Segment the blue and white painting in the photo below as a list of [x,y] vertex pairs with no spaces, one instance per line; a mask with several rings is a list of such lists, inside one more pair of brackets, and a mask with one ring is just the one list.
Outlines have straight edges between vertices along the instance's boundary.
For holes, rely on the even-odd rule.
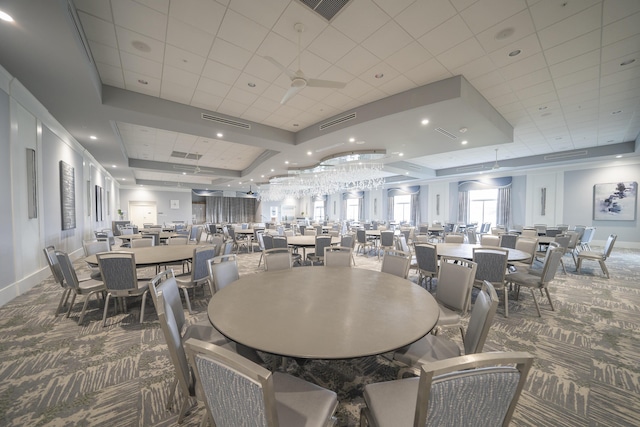
[[594,185],[594,220],[635,220],[636,216],[637,194],[637,182],[618,182],[616,183],[598,184]]

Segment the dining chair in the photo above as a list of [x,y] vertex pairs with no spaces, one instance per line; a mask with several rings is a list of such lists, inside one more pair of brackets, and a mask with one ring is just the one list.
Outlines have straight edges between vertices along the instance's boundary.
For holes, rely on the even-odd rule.
[[186,236],[171,236],[166,240],[166,244],[169,245],[184,245],[188,244],[188,237]]
[[316,236],[315,241],[315,245],[314,252],[308,253],[306,255],[307,260],[309,260],[312,264],[317,263],[324,263],[324,249],[331,245],[332,237],[327,235],[322,235],[320,236]]
[[421,365],[417,377],[365,385],[363,394],[365,405],[361,408],[360,426],[390,427],[409,426],[417,427],[432,426],[508,426],[513,415],[533,362],[533,357],[525,352],[495,352],[460,356]]
[[[111,250],[111,246],[107,240],[97,240],[93,241],[83,241],[83,250],[85,258],[91,255],[101,252],[108,252]],[[101,280],[100,272],[98,267],[93,265],[89,265],[90,273],[90,278],[97,280]]]
[[511,248],[515,249],[516,247],[517,242],[519,238],[519,235],[515,234],[510,234],[506,233],[508,234],[501,234],[499,237],[499,242],[498,246],[500,247],[507,248]]
[[131,242],[131,247],[133,248],[150,247],[154,246],[154,242],[152,237],[141,237],[143,238],[132,239]]
[[191,338],[186,341],[187,354],[194,370],[198,386],[202,392],[210,424],[220,427],[231,427],[239,425],[240,418],[246,421],[242,424],[270,427],[310,427],[329,426],[338,403],[336,393],[299,378],[280,372],[272,372],[257,364],[227,349],[199,340]]
[[532,272],[516,272],[505,275],[505,282],[515,286],[516,290],[516,299],[519,295],[519,291],[521,287],[526,287],[530,288],[531,292],[539,317],[541,317],[540,307],[536,298],[534,290],[538,289],[545,292],[552,312],[554,309],[548,287],[549,283],[554,280],[556,272],[560,264],[560,261],[564,253],[563,247],[555,247],[549,249],[545,259],[542,271],[539,275]]
[[348,234],[344,234],[341,236],[340,245],[342,247],[347,247],[352,249],[351,253],[352,255],[352,263],[354,266],[356,265],[354,253],[356,241],[356,239],[355,235],[351,233],[346,233]]
[[[560,259],[560,263],[562,267],[563,271],[565,275],[567,274],[566,267],[564,261],[564,256],[568,251],[568,247],[571,240],[571,236],[565,234],[555,235],[553,244],[554,242],[562,249],[563,255]],[[550,249],[551,245],[548,244],[547,251]],[[546,256],[546,252],[544,255]]]
[[476,262],[466,260],[459,258],[441,257],[438,277],[435,298],[438,303],[440,312],[435,331],[436,335],[441,329],[455,327],[459,328],[463,341],[464,339],[464,331],[462,319],[465,317],[470,307],[471,296],[477,268]]
[[[414,244],[414,248],[417,264],[419,277],[418,280],[418,284],[422,285],[423,282],[428,281],[429,286],[431,289],[433,285],[432,281],[434,277],[437,277],[438,273],[438,264],[437,245],[429,243]],[[426,282],[424,286],[426,289]]]
[[234,253],[213,258],[207,261],[207,266],[209,274],[209,282],[212,291],[212,295],[219,291],[226,286],[240,278],[236,256]]
[[478,239],[477,236],[477,232],[475,227],[471,228],[467,228],[466,232],[467,238],[468,243],[472,244],[476,244]]
[[385,230],[380,232],[380,244],[378,248],[378,260],[380,260],[380,256],[381,252],[384,254],[386,250],[396,249],[395,246],[395,238],[394,231],[389,230]]
[[456,243],[460,244],[464,243],[464,235],[460,233],[452,233],[454,232],[445,234],[444,239],[444,243]]
[[365,249],[369,248],[369,253],[375,246],[374,242],[367,239],[366,232],[364,229],[357,229],[356,232],[356,236],[358,247],[356,252],[360,252],[360,250],[362,250],[364,256]]
[[198,287],[204,288],[204,284],[208,283],[209,277],[208,273],[207,260],[214,258],[216,250],[212,245],[194,247],[191,265],[191,272],[186,275],[180,275],[175,278],[179,288],[182,290],[186,302],[189,313],[193,314],[192,308],[188,291],[193,288],[195,297],[195,289]]
[[[172,270],[166,270],[161,272],[152,279],[149,285],[152,298],[169,352],[169,356],[175,370],[175,376],[166,406],[168,410],[172,407],[176,391],[179,390],[181,395],[181,401],[178,424],[182,423],[193,400],[196,396],[195,389],[195,378],[189,365],[183,342],[191,338],[202,340],[224,347],[231,351],[238,351],[238,347],[224,336],[212,326],[208,319],[202,322],[187,325],[179,289]],[[256,351],[244,352],[245,356],[257,361],[256,356],[251,355]]]
[[508,249],[504,248],[491,248],[475,247],[472,252],[473,256],[472,260],[478,264],[476,272],[475,284],[482,285],[484,281],[490,282],[497,291],[503,291],[504,297],[505,317],[508,317],[508,289],[506,289],[504,280],[507,268],[508,258]]
[[100,295],[104,295],[105,291],[105,284],[101,281],[91,279],[80,282],[77,277],[76,272],[67,253],[60,251],[55,251],[55,255],[66,285],[72,297],[65,317],[69,317],[77,295],[83,296],[86,295],[80,314],[78,321],[79,326],[83,321],[87,306],[91,296],[95,296],[98,301]]
[[510,262],[508,263],[510,270],[511,268],[515,271],[519,270],[527,270],[532,267],[533,263],[535,259],[536,251],[538,247],[538,238],[528,238],[520,236],[516,242],[515,249],[519,250],[528,254],[528,258],[523,260]]
[[62,287],[63,291],[58,305],[54,314],[56,318],[60,311],[66,304],[70,295],[71,291],[70,287],[65,283],[65,279],[56,255],[56,251],[54,246],[48,246],[43,249],[44,254],[53,277],[55,282],[56,282]]
[[125,252],[108,252],[96,254],[102,277],[106,290],[106,294],[103,318],[103,327],[106,326],[106,320],[110,298],[114,297],[114,307],[117,313],[118,299],[126,313],[126,298],[137,297],[142,296],[141,310],[140,315],[140,323],[144,322],[144,315],[146,298],[149,290],[148,287],[149,279],[138,279],[134,254]]
[[573,230],[575,231],[568,231],[564,234],[570,236],[570,239],[567,248],[566,252],[570,254],[574,260],[574,264],[577,269],[577,260],[576,255],[579,244],[580,232]]
[[274,248],[264,251],[265,263],[265,270],[270,271],[282,270],[287,269],[291,269],[293,263],[292,259],[292,255],[290,249],[280,248]]
[[352,267],[353,249],[350,247],[334,246],[330,246],[324,248],[324,267]]
[[591,243],[595,235],[596,228],[594,227],[586,227],[583,234],[582,238],[580,241],[580,249],[584,251],[585,250],[591,251],[590,243]]
[[617,234],[611,234],[607,239],[604,248],[602,252],[590,251],[585,251],[579,252],[577,256],[576,270],[579,274],[580,272],[583,260],[589,260],[598,261],[603,273],[607,279],[610,277],[609,272],[607,268],[605,263],[606,259],[610,257],[612,250],[617,239]]
[[499,247],[499,236],[491,234],[482,234],[480,238],[480,244],[483,246],[488,246]]
[[411,259],[411,254],[403,251],[395,250],[389,250],[384,253],[381,268],[381,272],[392,274],[405,279],[408,277]]
[[[482,351],[498,305],[498,296],[490,282],[484,281],[482,287],[477,295],[471,311],[466,332],[463,339],[463,350],[466,355],[483,352]],[[400,377],[407,370],[415,373],[417,369],[422,364],[459,356],[464,354],[456,342],[439,335],[429,334],[410,345],[397,350],[393,354],[393,359],[408,367],[398,373]]]

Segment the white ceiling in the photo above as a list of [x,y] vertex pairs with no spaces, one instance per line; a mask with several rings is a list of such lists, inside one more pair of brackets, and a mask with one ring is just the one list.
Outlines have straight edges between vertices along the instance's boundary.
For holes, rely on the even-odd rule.
[[[172,164],[197,165],[194,161],[168,157],[172,150],[202,154],[198,165],[229,170],[231,175],[211,174],[208,183],[219,178],[242,182],[286,171],[285,160],[301,165],[312,164],[330,153],[355,149],[386,149],[388,153],[414,153],[385,161],[400,168],[403,162],[421,166],[422,172],[411,176],[422,180],[437,175],[437,170],[495,161],[495,147],[501,160],[610,145],[636,140],[640,131],[640,0],[436,0],[352,0],[330,23],[296,0],[138,0],[74,0],[102,84],[172,102],[158,108],[169,108],[176,102],[252,124],[252,136],[224,126],[212,127],[210,133],[166,120],[158,127],[132,117],[104,118],[117,124],[116,145],[122,144],[126,158],[163,162],[164,173],[124,166],[117,172],[143,180],[193,183],[196,188],[206,183],[201,174],[175,176]],[[465,147],[436,148],[434,128],[441,124],[432,120],[429,131],[385,122],[385,141],[378,141],[380,119],[333,134],[300,142],[303,129],[390,96],[461,74],[513,128],[513,141],[484,142],[464,113],[435,104],[423,114],[443,114],[449,130],[470,141]],[[301,65],[307,77],[346,82],[345,89],[306,88],[284,105],[279,104],[290,83],[289,78],[263,57],[270,56],[294,71],[298,68],[296,23],[303,23]],[[90,129],[74,134],[107,167],[110,159],[86,139]],[[337,138],[349,134],[349,129],[369,132],[364,144],[356,146]],[[8,12],[24,8],[19,1],[8,1]],[[285,131],[271,135],[256,123]],[[469,131],[463,135],[456,132],[465,126]],[[423,131],[414,138],[403,135]]]

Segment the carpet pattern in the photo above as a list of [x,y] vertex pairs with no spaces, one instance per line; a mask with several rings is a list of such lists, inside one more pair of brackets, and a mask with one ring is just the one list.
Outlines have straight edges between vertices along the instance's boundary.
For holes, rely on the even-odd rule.
[[[144,323],[139,324],[140,302],[129,302],[129,312],[115,315],[111,306],[106,328],[101,325],[102,310],[98,302],[91,300],[83,325],[76,324],[84,298],[77,299],[69,318],[53,315],[62,291],[51,277],[0,309],[0,426],[167,426],[176,424],[177,411],[165,409],[174,373],[150,297]],[[576,274],[570,256],[565,257],[568,275],[559,272],[550,288],[556,311],[551,311],[545,298],[539,298],[543,318],[538,318],[530,293],[523,289],[517,302],[510,297],[509,318],[505,318],[500,305],[485,346],[485,351],[507,350],[528,351],[536,357],[511,425],[524,426],[639,426],[640,401],[640,251],[615,249],[607,263],[612,279],[603,278],[598,263],[586,263],[580,276]],[[299,365],[294,360],[288,363],[286,371],[338,392],[339,403],[338,426],[356,426],[363,401],[362,390],[365,383],[395,379],[398,368],[381,356],[345,361],[312,361]],[[192,300],[195,315],[188,317],[191,322],[206,319],[206,305],[210,295],[198,293]],[[258,253],[239,255],[241,275],[258,273]],[[357,255],[356,268],[381,269],[377,257]],[[185,426],[197,426],[204,409],[200,408],[185,419]],[[80,276],[89,272],[81,260],[74,263]],[[452,330],[445,334],[461,345],[459,334]],[[410,280],[417,281],[415,272],[411,271]],[[268,364],[274,361],[266,354]]]

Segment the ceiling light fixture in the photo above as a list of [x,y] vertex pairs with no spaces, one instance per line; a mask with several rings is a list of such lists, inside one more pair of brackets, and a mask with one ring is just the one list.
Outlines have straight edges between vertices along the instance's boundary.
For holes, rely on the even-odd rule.
[[95,135],[91,135],[88,137],[92,140],[97,140],[97,137]]
[[7,22],[14,22],[13,18],[8,14],[2,11],[0,11],[0,19]]
[[249,82],[247,85],[252,88],[255,88],[256,86],[256,84],[252,82]]
[[466,140],[465,140],[461,141],[462,146],[463,145],[465,145],[469,142]]
[[220,138],[224,137],[223,136],[223,134],[221,133],[217,133],[217,137]]
[[517,49],[516,50],[509,52],[508,56],[510,57],[514,57],[520,54],[521,52],[521,50]]
[[422,125],[426,125],[429,124],[429,120],[427,119],[423,119],[421,122]]
[[373,76],[377,79],[380,79],[384,77],[384,74],[382,73],[378,73]]

